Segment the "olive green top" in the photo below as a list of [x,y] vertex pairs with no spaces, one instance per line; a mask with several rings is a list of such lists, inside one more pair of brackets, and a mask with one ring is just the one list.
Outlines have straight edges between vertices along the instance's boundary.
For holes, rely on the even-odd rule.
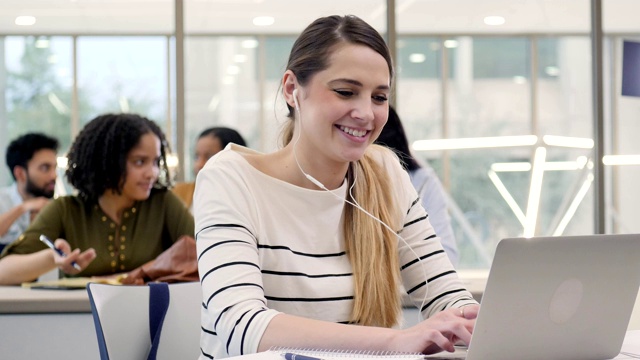
[[72,249],[78,248],[82,251],[92,247],[96,250],[97,257],[76,276],[98,276],[130,271],[151,260],[167,249],[182,235],[194,236],[194,219],[186,207],[171,191],[153,189],[148,200],[135,202],[133,206],[124,211],[119,225],[104,213],[96,203],[89,203],[76,196],[68,196],[57,198],[45,207],[20,237],[4,249],[0,258],[10,254],[27,254],[43,250],[47,246],[38,239],[41,234],[47,235],[52,241],[60,237],[69,242]]

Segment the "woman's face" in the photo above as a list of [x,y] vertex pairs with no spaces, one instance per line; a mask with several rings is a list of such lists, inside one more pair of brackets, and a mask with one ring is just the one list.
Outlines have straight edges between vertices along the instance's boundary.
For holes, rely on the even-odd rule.
[[387,62],[382,56],[370,48],[362,45],[345,44],[337,47],[329,58],[329,67],[313,76],[307,84],[297,93],[300,110],[293,140],[294,142],[301,131],[300,143],[295,146],[307,155],[307,161],[313,162],[326,161],[342,164],[360,159],[369,145],[378,137],[387,119],[388,113],[388,99],[390,91],[390,75]]
[[147,199],[159,175],[159,161],[161,154],[160,148],[161,144],[160,140],[154,133],[150,132],[141,136],[137,145],[131,150],[127,156],[126,165],[127,169],[126,174],[126,178],[122,190],[122,195],[132,201],[139,201]]
[[223,149],[220,141],[218,138],[211,135],[207,135],[198,139],[196,143],[195,150],[195,158],[193,168],[194,172],[197,176],[198,173],[204,166],[209,159],[211,157]]

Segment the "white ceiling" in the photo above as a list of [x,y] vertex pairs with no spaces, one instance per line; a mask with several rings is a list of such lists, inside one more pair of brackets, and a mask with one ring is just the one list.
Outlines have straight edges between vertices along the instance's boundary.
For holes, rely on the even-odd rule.
[[[591,0],[396,0],[397,26],[398,33],[435,33],[439,34],[478,33],[589,33]],[[0,34],[171,34],[174,30],[174,6],[172,0],[1,0],[0,5]],[[381,31],[385,30],[386,0],[184,0],[185,31],[190,34],[231,34],[296,33],[318,16],[333,14],[357,14]],[[640,33],[640,22],[636,16],[640,11],[640,0],[603,0],[603,27],[607,33]],[[267,27],[258,27],[251,24],[254,16],[274,16],[276,23]],[[506,23],[501,26],[488,26],[483,23],[483,18],[488,15],[499,15],[505,17]],[[36,17],[36,23],[31,26],[15,26],[15,18],[20,15],[31,15]]]

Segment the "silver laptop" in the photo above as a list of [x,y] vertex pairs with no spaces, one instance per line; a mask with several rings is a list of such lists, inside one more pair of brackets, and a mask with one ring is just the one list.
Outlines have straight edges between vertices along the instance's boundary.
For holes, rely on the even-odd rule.
[[499,242],[482,299],[481,306],[470,345],[466,353],[466,360],[509,360],[570,359],[595,360],[611,359],[619,354],[640,285],[640,234],[629,235],[598,235],[561,237],[515,238],[505,239]]

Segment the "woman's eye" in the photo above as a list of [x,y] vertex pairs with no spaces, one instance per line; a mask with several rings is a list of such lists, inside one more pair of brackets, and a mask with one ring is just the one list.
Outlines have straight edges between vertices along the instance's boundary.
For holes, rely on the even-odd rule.
[[378,96],[373,96],[374,101],[381,103],[388,101],[388,98],[385,96],[380,95]]
[[346,97],[352,96],[354,93],[352,91],[346,90],[334,90],[335,92],[341,96]]

